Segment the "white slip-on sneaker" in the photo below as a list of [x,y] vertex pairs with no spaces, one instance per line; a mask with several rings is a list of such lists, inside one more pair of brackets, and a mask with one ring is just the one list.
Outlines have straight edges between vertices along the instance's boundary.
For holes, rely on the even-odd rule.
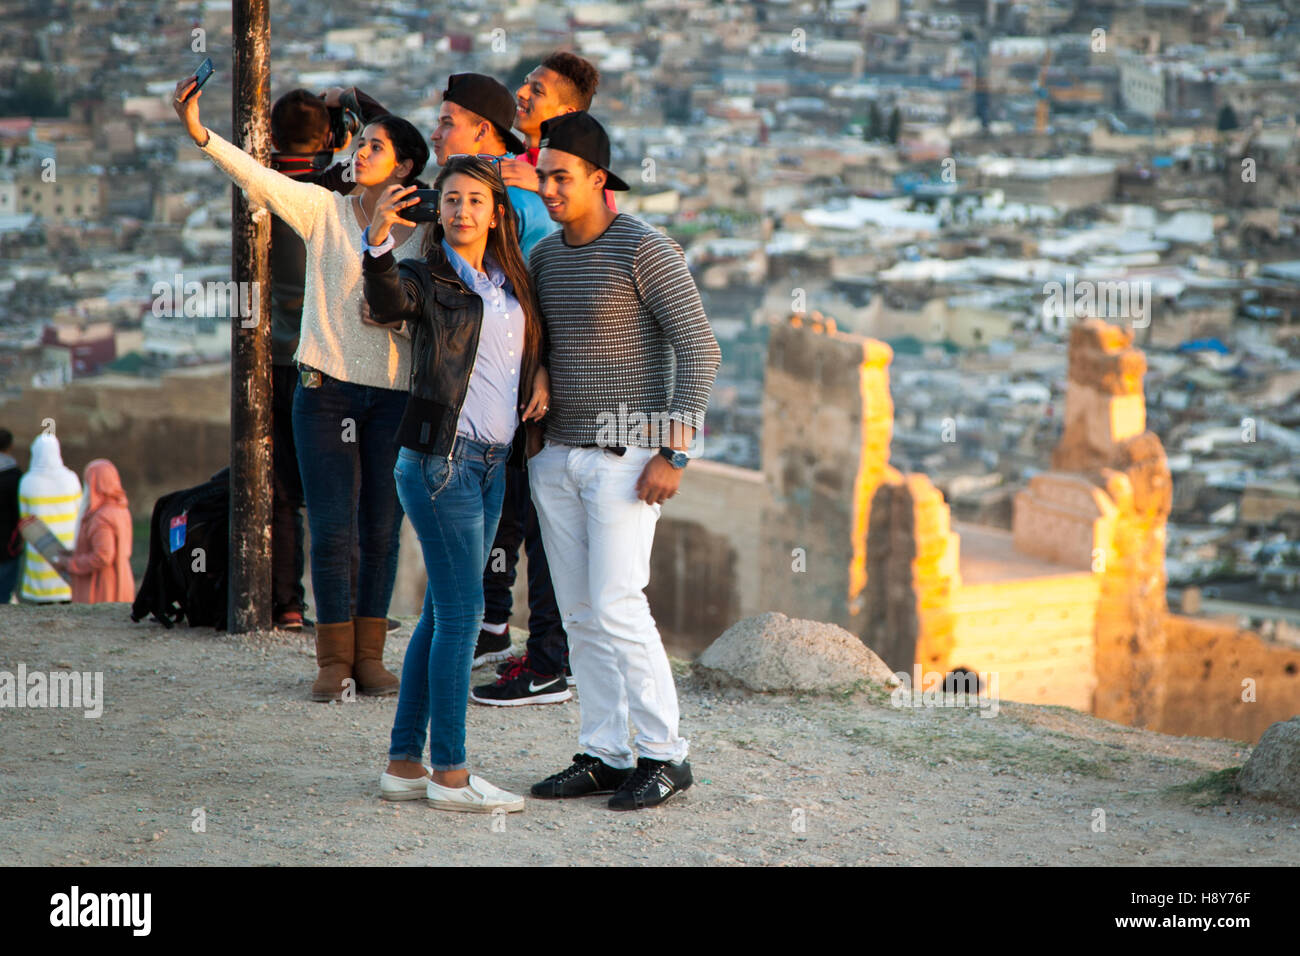
[[[385,771],[381,775],[379,783],[381,798],[395,801],[420,799],[426,795],[426,786],[430,781],[428,777],[414,778],[405,778],[392,775]],[[431,767],[425,766],[426,773],[432,773]]]
[[490,813],[500,809],[506,812],[518,812],[524,809],[525,802],[523,797],[501,789],[474,775],[470,775],[468,786],[461,788],[444,787],[432,781],[428,781],[426,795],[430,805],[436,808],[455,811]]

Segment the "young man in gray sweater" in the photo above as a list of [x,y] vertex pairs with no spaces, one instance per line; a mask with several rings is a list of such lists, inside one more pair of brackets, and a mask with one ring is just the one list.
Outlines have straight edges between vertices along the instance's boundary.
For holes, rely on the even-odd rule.
[[[552,393],[544,447],[527,464],[559,609],[570,641],[570,663],[581,693],[580,752],[569,767],[532,787],[534,797],[559,798],[613,792],[608,806],[619,811],[656,806],[692,784],[687,741],[679,735],[677,695],[668,659],[643,590],[648,582],[654,530],[663,502],[676,494],[695,432],[701,427],[721,355],[679,245],[644,223],[607,207],[603,190],[629,187],[609,170],[611,148],[605,131],[587,112],[574,112],[543,123],[538,160],[539,192],[561,230],[540,240],[529,257],[547,332]],[[629,719],[636,725],[635,750],[628,745]]]

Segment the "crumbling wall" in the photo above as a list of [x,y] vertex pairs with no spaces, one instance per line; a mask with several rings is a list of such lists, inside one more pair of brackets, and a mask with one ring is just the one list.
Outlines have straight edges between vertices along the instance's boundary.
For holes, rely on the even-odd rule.
[[1004,699],[1046,705],[1063,705],[1091,713],[1097,681],[1095,666],[1095,617],[1098,601],[1098,576],[1087,571],[1070,574],[963,584],[956,591],[952,600],[953,636],[946,657],[934,661],[918,658],[928,669],[945,673],[960,667],[981,673],[997,673],[997,695]]
[[762,458],[770,498],[763,511],[764,542],[761,563],[762,599],[766,610],[778,610],[793,618],[808,618],[837,624],[861,636],[864,632],[869,518],[873,493],[882,482],[898,474],[887,465],[894,417],[887,374],[893,351],[881,342],[837,332],[832,322],[795,317],[774,326],[769,341],[764,392]]
[[1270,641],[1253,632],[1229,624],[1169,614],[1164,620],[1165,654],[1161,675],[1164,686],[1163,706],[1150,727],[1163,733],[1228,738],[1253,744],[1272,723],[1292,719],[1300,709],[1300,646]]
[[[1096,620],[1096,715],[1140,727],[1152,727],[1163,712],[1164,683],[1159,675],[1165,651],[1165,527],[1172,500],[1172,481],[1161,440],[1146,429],[1142,379],[1146,369],[1145,356],[1133,346],[1131,333],[1096,318],[1077,323],[1071,330],[1064,433],[1052,457],[1053,469],[1095,486],[1103,495],[1093,496],[1097,509],[1091,569],[1101,577]],[[1039,535],[1029,526],[1043,511],[1039,489],[1032,488],[1017,501],[1015,539],[1032,551],[1056,546],[1032,543]]]
[[887,480],[873,495],[870,526],[867,538],[868,570],[868,605],[871,610],[865,621],[864,640],[893,669],[909,671],[916,662],[926,670],[942,668],[950,656],[954,635],[953,596],[960,584],[958,536],[950,530],[950,511],[940,491],[922,474],[912,474]]

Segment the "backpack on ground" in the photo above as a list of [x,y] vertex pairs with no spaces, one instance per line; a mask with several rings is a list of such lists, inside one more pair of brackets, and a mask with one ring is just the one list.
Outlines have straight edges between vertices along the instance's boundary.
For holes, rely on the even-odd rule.
[[151,520],[148,565],[132,607],[131,618],[137,622],[150,615],[169,629],[183,617],[191,627],[207,626],[225,630],[227,624],[229,491],[229,468],[224,468],[202,485],[164,495],[156,502]]

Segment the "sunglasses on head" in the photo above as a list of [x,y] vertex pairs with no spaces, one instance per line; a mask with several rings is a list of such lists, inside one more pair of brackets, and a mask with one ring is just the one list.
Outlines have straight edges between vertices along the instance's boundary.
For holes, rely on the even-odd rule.
[[481,153],[477,154],[458,153],[447,156],[448,162],[458,159],[476,159],[492,166],[498,176],[500,176],[500,163],[504,157]]

